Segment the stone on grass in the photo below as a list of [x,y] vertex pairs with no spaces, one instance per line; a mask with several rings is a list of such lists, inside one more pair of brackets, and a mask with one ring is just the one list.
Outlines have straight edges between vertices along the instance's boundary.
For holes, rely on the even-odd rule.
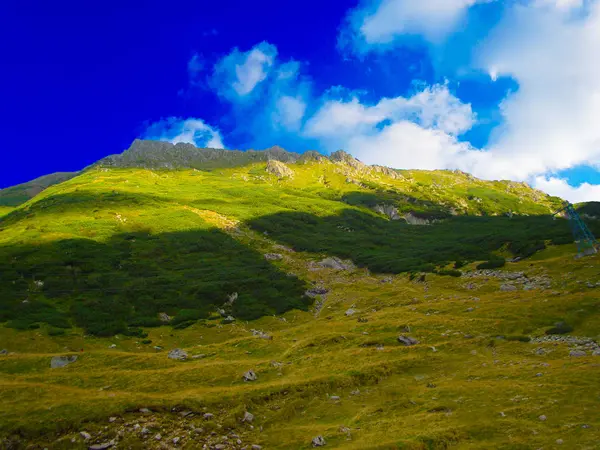
[[544,415],[540,415],[539,418],[540,421],[546,421],[547,419],[548,418]]
[[319,447],[327,445],[325,439],[321,436],[317,436],[312,439],[312,446],[315,447]]
[[161,434],[159,433],[157,433],[154,437],[155,440],[160,441],[162,438]]
[[178,360],[182,361],[187,359],[188,355],[186,351],[185,351],[181,349],[177,348],[172,350],[168,353],[168,357],[169,359]]
[[8,354],[8,350],[7,349],[3,349],[1,350],[0,351],[0,355],[6,355]]
[[75,355],[72,355],[68,356],[58,356],[52,357],[51,362],[51,368],[61,368],[66,366],[76,361],[78,357]]
[[253,421],[254,417],[255,416],[251,413],[245,410],[244,415],[242,419],[242,422],[246,422],[250,423]]
[[214,418],[214,414],[210,413],[205,413],[203,416],[204,419],[206,420],[210,420]]
[[419,341],[413,338],[406,336],[399,336],[398,339],[398,341],[406,346],[411,346],[415,345],[419,343]]
[[518,290],[516,289],[518,288],[513,285],[509,284],[502,284],[500,287],[500,291],[505,292],[510,292]]
[[172,440],[173,444],[176,445],[179,443],[180,439],[180,437],[174,437]]
[[252,450],[262,450],[262,446],[255,444],[254,443],[251,447]]
[[351,270],[355,268],[354,264],[350,261],[344,261],[339,258],[335,257],[328,257],[319,262],[319,266],[336,270]]
[[349,309],[345,312],[346,317],[347,316],[351,316],[355,314],[356,312],[356,310],[351,308]]
[[116,344],[112,344],[107,348],[112,349],[113,349],[117,347]]
[[92,445],[87,448],[90,450],[105,450],[110,448],[114,446],[115,444],[115,442],[113,441],[109,441],[111,442],[108,442],[97,444]]
[[283,259],[283,255],[282,254],[274,253],[266,253],[264,256],[266,260],[271,261],[281,260]]
[[163,312],[159,313],[159,320],[164,323],[167,323],[171,321],[173,319],[166,313]]
[[82,431],[81,430],[80,435],[83,439],[87,441],[87,440],[91,439],[92,436],[87,432],[86,431]]
[[586,356],[586,352],[582,350],[571,350],[569,354],[569,356],[574,357],[581,357]]
[[258,377],[257,378],[257,374],[252,370],[250,370],[245,373],[244,373],[243,377],[244,381],[256,381]]

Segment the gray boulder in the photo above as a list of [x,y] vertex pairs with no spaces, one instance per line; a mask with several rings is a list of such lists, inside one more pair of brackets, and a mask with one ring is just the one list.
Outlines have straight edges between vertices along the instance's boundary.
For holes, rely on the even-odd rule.
[[250,370],[245,373],[244,373],[243,377],[244,381],[256,381],[258,377],[257,378],[257,374],[252,370]]
[[247,411],[246,410],[242,419],[242,422],[246,422],[250,423],[253,421],[254,417],[255,416]]
[[574,357],[582,357],[586,356],[586,352],[582,350],[571,350],[569,354],[569,356]]
[[76,361],[78,357],[75,355],[72,355],[68,356],[58,356],[52,357],[51,362],[51,368],[59,368],[64,367]]
[[406,346],[411,346],[415,345],[419,343],[419,341],[413,338],[406,336],[399,336],[398,339],[398,341]]
[[178,360],[182,361],[187,359],[188,355],[186,351],[185,351],[181,349],[177,348],[170,351],[169,350],[168,357],[169,359]]
[[270,261],[281,260],[283,259],[283,255],[276,253],[266,253],[264,256],[266,260]]
[[162,312],[160,313],[159,314],[159,320],[164,323],[167,323],[171,321],[172,319],[169,315],[163,312]]
[[350,261],[344,261],[339,258],[335,257],[328,257],[319,262],[319,266],[336,270],[351,270],[355,268],[354,264]]
[[294,173],[292,169],[291,169],[283,163],[279,161],[273,160],[269,160],[267,163],[266,170],[267,172],[276,176],[281,179],[287,177],[293,177]]
[[345,316],[351,316],[355,314],[356,312],[356,310],[355,310],[351,308],[349,309],[345,312]]
[[325,439],[321,436],[317,436],[312,439],[312,446],[315,447],[319,447],[327,445]]

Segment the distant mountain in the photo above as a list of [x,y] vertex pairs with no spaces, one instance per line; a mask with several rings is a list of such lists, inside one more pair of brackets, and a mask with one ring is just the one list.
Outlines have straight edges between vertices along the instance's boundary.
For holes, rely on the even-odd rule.
[[17,206],[29,200],[44,190],[53,185],[61,183],[70,179],[78,175],[80,172],[58,172],[37,178],[31,181],[7,188],[0,190],[0,206]]
[[204,148],[199,148],[193,145],[184,143],[173,144],[168,142],[136,139],[128,149],[120,154],[112,155],[102,159],[93,165],[98,165],[114,167],[139,167],[157,169],[172,169],[185,168],[210,169],[240,166],[254,162],[267,161],[272,159],[282,162],[296,162],[302,158],[301,154],[289,152],[277,146],[264,150],[250,150],[246,151]]

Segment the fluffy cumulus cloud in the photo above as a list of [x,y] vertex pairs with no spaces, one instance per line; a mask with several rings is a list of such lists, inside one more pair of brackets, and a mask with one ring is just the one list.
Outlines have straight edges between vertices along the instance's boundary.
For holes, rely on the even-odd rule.
[[568,181],[560,178],[539,176],[535,178],[535,186],[539,189],[553,195],[568,199],[572,202],[600,201],[600,185],[593,185],[588,183],[584,183],[577,187],[569,185]]
[[565,6],[577,7],[576,2],[554,1],[525,6],[515,6],[482,47],[478,61],[479,65],[495,77],[502,76],[513,77],[519,84],[518,91],[506,98],[502,104],[503,126],[497,130],[488,149],[498,163],[478,168],[479,172],[489,177],[501,176],[522,179],[535,175],[568,168],[581,164],[593,164],[600,159],[600,127],[597,122],[600,115],[600,17],[600,2],[594,2],[585,14],[574,16]]
[[464,16],[467,9],[478,1],[474,0],[364,0],[358,7],[350,11],[341,30],[339,38],[339,45],[349,50],[361,53],[376,49],[391,43],[400,36],[409,35],[421,35],[432,42],[438,42],[451,32]]
[[394,167],[407,167],[425,169],[449,168],[458,165],[467,167],[473,155],[478,153],[467,144],[458,141],[457,136],[471,127],[476,118],[470,106],[463,103],[451,93],[446,85],[435,85],[408,97],[385,98],[373,105],[363,104],[356,95],[349,100],[327,100],[307,122],[303,133],[309,137],[319,139],[330,150],[344,148],[356,157],[367,163],[388,165]]
[[196,145],[197,147],[218,148],[224,148],[224,146],[220,132],[214,128],[206,124],[203,120],[193,118],[183,119],[172,117],[151,124],[146,130],[144,134],[144,138],[170,142],[174,144],[181,143],[186,143]]
[[211,80],[211,84],[219,94],[231,101],[238,101],[247,98],[251,98],[251,93],[256,92],[256,88],[268,77],[277,55],[277,50],[275,46],[266,42],[262,42],[251,49],[247,51],[243,52],[236,48],[216,63]]

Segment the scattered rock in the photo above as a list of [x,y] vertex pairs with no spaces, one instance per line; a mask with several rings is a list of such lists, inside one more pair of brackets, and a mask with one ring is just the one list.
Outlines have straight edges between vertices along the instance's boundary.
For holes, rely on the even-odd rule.
[[225,450],[227,448],[226,445],[222,444],[216,444],[213,448],[216,450]]
[[329,396],[330,400],[335,401],[340,401],[340,396],[330,396],[330,398]]
[[8,354],[8,350],[7,349],[3,349],[1,350],[0,351],[0,355],[6,355]]
[[368,319],[366,318],[361,318],[363,317],[357,319],[359,320],[356,320],[360,323],[367,323],[368,321]]
[[168,353],[168,359],[178,360],[182,361],[187,359],[188,355],[186,351],[185,351],[181,349],[177,348],[172,350]]
[[107,348],[112,349],[113,349],[117,347],[116,344],[112,344]]
[[548,418],[544,415],[540,415],[539,418],[540,421],[546,421],[547,419]]
[[157,351],[161,351],[163,348],[159,346],[154,346],[154,349]]
[[140,407],[139,412],[145,414],[150,414],[152,411],[150,409],[146,408],[141,408]]
[[92,445],[87,448],[90,450],[105,450],[110,448],[114,446],[115,444],[115,442],[113,441],[109,441],[111,442],[108,442],[97,444]]
[[268,253],[264,255],[265,259],[270,261],[281,260],[283,259],[283,255],[275,253]]
[[155,440],[160,441],[162,438],[161,434],[159,433],[157,433],[154,437]]
[[287,166],[283,163],[279,161],[275,160],[269,160],[266,167],[266,171],[278,177],[278,178],[293,177],[294,171]]
[[266,333],[261,330],[251,329],[253,336],[257,336],[263,339],[270,340],[274,339],[273,338],[272,336]]
[[398,341],[406,346],[411,346],[415,345],[419,343],[419,341],[413,338],[405,336],[399,336],[398,339]]
[[412,225],[416,225],[420,226],[429,225],[433,222],[437,222],[436,221],[432,221],[428,219],[422,218],[410,212],[406,214],[405,213],[404,218],[407,224]]
[[174,437],[172,440],[173,444],[176,445],[179,443],[180,439],[180,437]]
[[356,312],[356,310],[351,308],[349,309],[345,312],[345,316],[351,316],[355,314]]
[[574,357],[581,357],[586,356],[586,352],[582,350],[571,350],[569,354],[569,356]]
[[247,411],[245,411],[242,420],[242,422],[252,423],[253,419],[254,419],[254,415]]
[[169,315],[163,312],[159,313],[159,320],[164,323],[169,323],[172,319]]
[[256,381],[258,377],[257,377],[256,373],[252,370],[250,370],[245,373],[244,373],[243,377],[244,381]]
[[321,436],[317,436],[312,439],[312,446],[315,447],[319,447],[327,445],[325,439]]
[[252,450],[261,450],[262,448],[262,446],[255,444],[254,443],[251,447]]
[[179,412],[179,413],[180,416],[186,418],[184,417],[192,416],[194,413],[192,411],[186,410],[184,411]]
[[306,296],[313,298],[317,297],[319,295],[324,295],[328,293],[328,289],[326,289],[321,287],[317,287],[307,290],[305,293]]
[[233,316],[229,315],[223,319],[223,323],[225,323],[229,324],[235,322],[235,318]]
[[75,355],[71,355],[67,356],[58,356],[52,357],[51,362],[51,368],[59,368],[64,367],[76,361],[79,358]]
[[198,355],[194,355],[193,354],[192,359],[201,359],[205,357],[207,355],[203,354],[196,354]]
[[117,419],[117,417],[109,417],[109,423],[114,423]]
[[561,439],[557,439],[556,442],[556,444],[560,445],[564,443],[565,442]]
[[391,220],[401,220],[402,218],[399,213],[397,208],[395,206],[387,204],[381,204],[373,207],[373,210],[378,213],[382,214],[386,216]]
[[344,261],[339,258],[335,257],[327,257],[317,264],[324,268],[328,268],[336,270],[351,270],[355,268],[355,265],[350,261]]
[[87,432],[86,431],[82,431],[81,430],[80,435],[83,439],[87,441],[87,440],[91,439],[92,436]]
[[500,287],[500,291],[504,292],[508,292],[517,291],[517,287],[511,284],[502,284]]
[[547,353],[545,349],[540,347],[535,350],[535,354],[541,356],[545,355]]

